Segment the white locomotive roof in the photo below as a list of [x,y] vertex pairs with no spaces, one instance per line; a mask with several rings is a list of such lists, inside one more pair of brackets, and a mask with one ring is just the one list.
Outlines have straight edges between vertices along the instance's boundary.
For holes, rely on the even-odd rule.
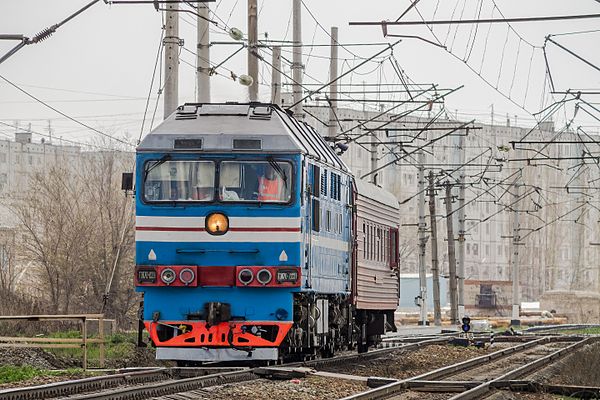
[[[336,167],[344,171],[350,171],[345,164],[315,129],[291,116],[276,105],[259,103],[237,103],[207,104],[194,103],[181,106],[143,139],[137,149],[141,152],[165,152],[182,151],[223,152],[296,153],[307,154],[322,162]],[[193,148],[176,147],[176,141],[195,140],[199,140]],[[233,141],[254,141],[254,147],[236,148]]]
[[385,190],[366,181],[359,179],[355,179],[358,195],[366,197],[397,209],[399,208],[399,203],[395,195]]

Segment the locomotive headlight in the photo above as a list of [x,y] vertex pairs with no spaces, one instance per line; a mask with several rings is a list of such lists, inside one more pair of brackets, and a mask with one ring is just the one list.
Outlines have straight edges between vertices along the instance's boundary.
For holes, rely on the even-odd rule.
[[266,269],[261,269],[257,274],[257,281],[263,285],[267,285],[272,279],[272,275],[270,271]]
[[176,278],[176,274],[174,270],[170,268],[166,268],[161,271],[160,277],[163,282],[168,285],[169,285],[174,282]]
[[229,227],[229,223],[228,219],[224,214],[220,213],[214,213],[209,215],[206,219],[206,229],[210,234],[215,235],[223,235],[228,231]]

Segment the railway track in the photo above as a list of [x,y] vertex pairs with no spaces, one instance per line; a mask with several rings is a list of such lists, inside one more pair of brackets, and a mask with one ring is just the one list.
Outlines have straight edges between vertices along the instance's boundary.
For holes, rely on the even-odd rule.
[[[447,393],[453,399],[468,399],[483,398],[493,390],[511,387],[531,387],[531,382],[515,381],[579,348],[591,340],[571,337],[528,337],[527,341],[481,356],[402,380],[383,379],[376,383],[383,386],[350,396],[343,399],[401,399],[404,392],[410,391]],[[142,371],[128,372],[32,387],[0,390],[0,400],[56,399],[67,398],[71,400],[108,399],[144,399],[164,396],[170,399],[186,399],[211,397],[207,388],[233,383],[249,382],[266,376],[263,368],[239,368],[164,368]],[[287,369],[306,367],[317,370],[339,366],[359,364],[369,360],[385,359],[385,355],[397,351],[415,350],[426,346],[446,343],[454,337],[440,336],[414,342],[406,340],[394,347],[377,349],[363,354],[347,354],[327,359],[320,359],[299,363],[284,364]],[[524,338],[512,338],[520,341]]]
[[[173,388],[175,383],[179,383],[182,387],[199,385],[201,387],[213,384],[225,383],[232,381],[240,380],[248,375],[249,368],[159,368],[150,370],[127,372],[103,376],[66,381],[30,387],[16,388],[0,390],[0,400],[22,400],[57,399],[67,397],[71,399],[111,398],[112,394],[120,393],[118,398],[146,398],[141,396],[144,387],[167,388]],[[136,395],[136,391],[140,391],[140,396]],[[219,382],[219,377],[223,377]]]
[[[257,368],[221,368],[164,368],[142,371],[120,373],[112,375],[88,378],[29,387],[0,390],[0,399],[7,400],[61,399],[66,397],[70,400],[106,399],[124,399],[131,400],[162,396],[183,392],[187,392],[218,385],[254,380],[261,377],[255,373]],[[409,343],[401,343],[389,348],[383,348],[360,354],[355,353],[342,355],[332,358],[285,364],[291,367],[306,366],[316,368],[324,366],[337,365],[380,357],[384,354],[399,350],[411,350],[434,344],[443,344],[448,342],[452,337],[443,336]]]
[[459,393],[449,398],[453,400],[466,400],[484,398],[494,389],[509,388],[513,380],[527,375],[578,349],[589,342],[591,338],[586,339],[567,337],[543,337],[485,355],[392,383],[344,398],[343,400],[362,400],[401,399],[406,391]]

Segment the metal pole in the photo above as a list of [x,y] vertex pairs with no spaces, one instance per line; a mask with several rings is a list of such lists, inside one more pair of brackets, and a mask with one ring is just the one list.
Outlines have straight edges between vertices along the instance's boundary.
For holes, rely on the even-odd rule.
[[511,325],[518,326],[520,325],[520,300],[519,269],[519,215],[516,203],[519,197],[519,186],[516,182],[512,184],[513,194],[513,202],[514,206],[513,213],[512,253],[512,257],[511,261],[512,269],[512,290],[513,292],[512,297],[513,301],[512,310]]
[[293,42],[294,46],[293,51],[292,73],[293,83],[293,102],[295,105],[293,109],[295,116],[301,118],[303,117],[302,94],[303,62],[302,64],[302,41],[301,18],[301,0],[293,0]]
[[418,235],[419,245],[418,262],[419,266],[420,302],[420,325],[427,325],[427,288],[426,265],[425,259],[426,253],[426,239],[425,204],[425,178],[424,173],[425,155],[422,149],[418,153],[418,161],[419,165],[418,170],[418,190],[419,194],[418,199]]
[[209,16],[209,3],[199,2],[197,8],[198,15],[197,22],[197,91],[197,101],[200,103],[210,103],[211,99],[210,92],[210,74],[211,70],[210,61],[210,41]]
[[276,46],[273,47],[272,60],[272,69],[271,92],[271,103],[281,106],[281,47]]
[[1,57],[0,58],[0,64],[1,64],[13,55],[22,48],[27,45],[27,44],[26,40],[23,40],[23,41],[15,46],[4,55]]
[[434,314],[434,324],[441,327],[440,289],[439,284],[438,254],[437,249],[437,230],[435,208],[435,200],[434,177],[433,171],[430,171],[429,176],[429,201],[430,219],[432,243],[431,247],[432,259],[433,290]]
[[338,75],[338,27],[331,27],[330,68],[329,80],[333,82],[330,87],[329,95],[330,103],[328,129],[328,135],[331,139],[336,136],[337,131],[336,127],[337,123],[337,116],[338,84],[336,80]]
[[[458,150],[454,153],[458,153],[458,164],[461,165],[459,171],[458,190],[459,188],[458,201],[458,206],[457,219],[458,225],[457,268],[458,290],[458,315],[459,321],[465,314],[464,288],[465,274],[465,243],[466,239],[465,230],[465,171],[464,167],[466,150],[465,145],[465,135],[458,135]],[[466,134],[467,136],[470,130],[467,127]]]
[[453,226],[452,205],[452,188],[449,182],[446,182],[445,188],[446,196],[445,198],[446,212],[449,217],[446,220],[447,229],[449,278],[451,321],[452,324],[458,323],[458,302],[457,285],[456,262],[455,247]]
[[165,5],[167,6],[165,26],[166,33],[163,41],[164,47],[165,80],[164,87],[164,118],[166,119],[169,115],[175,111],[178,106],[178,76],[179,54],[179,46],[180,40],[178,35],[179,33],[178,25],[179,16],[177,3],[169,3]]
[[249,100],[252,102],[258,100],[258,59],[256,56],[257,52],[258,38],[257,13],[257,0],[248,0],[248,75],[253,78],[253,83],[248,87],[249,93]]

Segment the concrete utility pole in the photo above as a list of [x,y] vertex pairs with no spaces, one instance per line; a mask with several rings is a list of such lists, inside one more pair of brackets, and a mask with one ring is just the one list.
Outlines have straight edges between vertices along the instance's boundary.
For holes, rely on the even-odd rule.
[[464,165],[466,157],[465,138],[470,133],[467,127],[465,135],[458,135],[458,148],[455,152],[458,157],[458,163],[460,166],[459,172],[458,187],[459,191],[458,198],[458,209],[457,213],[458,231],[457,262],[458,296],[458,315],[459,321],[465,314],[464,292],[465,268],[465,243],[466,239],[465,230],[465,172]]
[[166,3],[165,37],[163,41],[164,51],[164,63],[165,67],[164,88],[164,118],[166,119],[169,115],[175,111],[178,106],[178,82],[179,48],[180,44],[179,31],[179,22],[178,3]]
[[210,59],[210,44],[209,15],[209,3],[199,2],[197,8],[198,15],[197,22],[197,101],[200,103],[208,103],[211,101],[210,90],[210,74],[211,70]]
[[[585,233],[586,228],[585,221],[585,216],[588,211],[587,203],[588,191],[586,187],[591,186],[588,181],[588,176],[589,170],[586,166],[582,166],[578,173],[573,179],[571,184],[576,185],[580,187],[581,192],[577,199],[577,203],[582,205],[580,217],[579,216],[575,228],[571,230],[572,268],[572,276],[569,286],[570,290],[586,290],[586,283],[583,277],[584,269],[588,267],[585,258],[585,246],[586,242]],[[585,149],[582,143],[577,143],[571,150],[572,157],[575,158],[585,153]],[[574,164],[573,168],[577,168],[580,161],[574,159]]]
[[419,215],[418,224],[418,236],[419,244],[418,263],[419,267],[420,301],[420,316],[419,325],[427,325],[427,289],[426,266],[425,258],[426,254],[426,241],[425,202],[425,178],[424,173],[425,155],[422,149],[418,153],[418,190],[419,194],[418,199],[418,211]]
[[[337,109],[338,87],[337,81],[330,85],[329,95],[330,103],[328,130],[328,136],[333,139],[336,136],[337,128]],[[336,80],[338,76],[338,27],[331,27],[331,36],[330,59],[330,68],[329,81],[331,82]]]
[[513,301],[511,319],[511,325],[518,326],[520,325],[520,296],[519,273],[519,247],[520,243],[519,228],[519,216],[517,202],[519,198],[519,185],[517,181],[515,181],[512,186],[513,194],[513,210],[512,255],[511,263],[512,285],[512,292],[513,290],[512,299]]
[[458,300],[457,285],[456,262],[454,237],[452,207],[452,188],[449,182],[446,182],[445,188],[446,196],[444,201],[446,206],[446,213],[448,216],[446,220],[448,240],[448,254],[449,278],[451,321],[452,324],[458,323]]
[[248,75],[253,78],[253,83],[248,87],[249,93],[249,100],[252,102],[258,100],[258,59],[256,56],[257,52],[258,36],[257,13],[257,0],[248,0]]
[[434,317],[434,324],[437,326],[441,326],[441,313],[440,298],[439,275],[437,243],[437,230],[436,219],[434,177],[433,171],[430,171],[429,176],[429,202],[430,218],[432,245],[431,243],[432,263],[433,287]]
[[[371,139],[370,150],[370,161],[371,171],[376,171],[378,167],[377,168],[378,162],[378,148],[376,143],[377,139],[377,133],[373,130],[370,135]],[[370,179],[372,184],[377,185],[378,181],[377,179],[378,175],[378,171],[374,173],[372,173]]]
[[299,118],[303,118],[303,107],[300,101],[302,98],[302,87],[303,69],[304,67],[302,61],[302,41],[301,18],[301,0],[293,0],[293,60],[291,68],[292,68],[293,88],[293,103],[297,103],[293,109],[294,115]]
[[272,60],[272,66],[271,93],[271,103],[281,106],[281,47],[276,46],[273,47]]

